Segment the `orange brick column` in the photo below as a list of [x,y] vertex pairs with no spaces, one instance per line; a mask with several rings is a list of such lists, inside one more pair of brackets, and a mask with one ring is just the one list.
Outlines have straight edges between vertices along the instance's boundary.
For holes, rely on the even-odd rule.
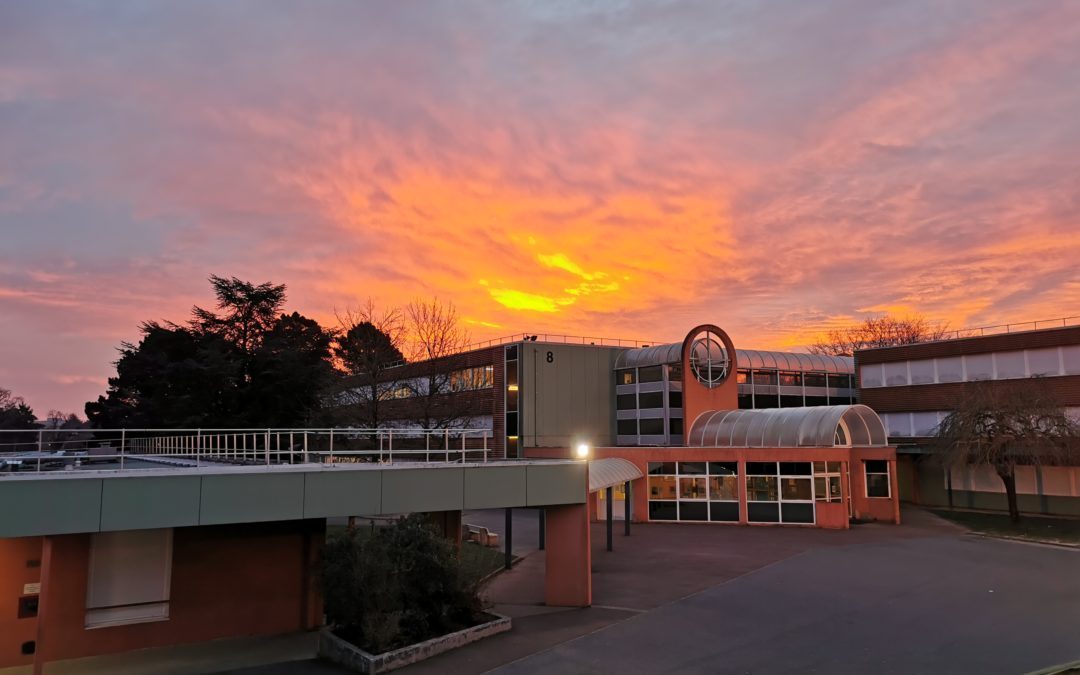
[[589,510],[587,504],[546,507],[546,542],[545,603],[550,606],[586,607],[591,605],[591,549],[589,519]]

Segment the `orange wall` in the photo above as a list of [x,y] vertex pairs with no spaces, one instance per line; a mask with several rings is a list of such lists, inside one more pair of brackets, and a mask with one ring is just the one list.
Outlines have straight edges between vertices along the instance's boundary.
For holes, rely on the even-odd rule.
[[[326,534],[324,520],[286,523],[184,528],[174,530],[169,620],[88,630],[84,628],[90,541],[90,535],[65,535],[46,538],[41,572],[44,577],[39,618],[19,621],[11,631],[7,616],[0,621],[0,667],[28,663],[31,659],[18,656],[19,644],[26,639],[38,638],[38,656],[43,662],[226,637],[260,634],[273,634],[313,628],[321,622],[322,611],[314,581],[314,565]],[[14,564],[25,566],[26,555],[39,555],[31,540],[0,540],[0,607],[14,609],[22,577],[28,576]]]
[[[855,517],[899,523],[899,501],[897,497],[896,456],[894,448],[724,448],[648,447],[610,447],[593,449],[593,458],[619,457],[632,462],[647,476],[648,462],[697,461],[738,461],[741,476],[745,476],[745,462],[766,461],[839,461],[850,467],[850,482],[846,471],[842,479],[844,498],[851,496]],[[867,498],[865,494],[862,461],[868,459],[889,460],[892,489],[891,498]],[[845,529],[849,526],[846,502],[836,504],[817,502],[817,527]],[[644,479],[638,479],[633,486],[633,518],[635,522],[648,522],[648,494]],[[526,453],[528,457],[564,458],[570,456],[569,449],[545,448],[530,448]],[[741,523],[746,524],[746,488],[744,480],[739,482]],[[590,498],[591,516],[595,517],[595,498]]]
[[[689,332],[683,343],[682,352],[683,375],[682,379],[684,419],[684,434],[689,434],[694,421],[701,413],[709,411],[738,409],[737,356],[733,343],[723,330],[713,325],[704,324],[696,327]],[[710,330],[721,338],[729,359],[729,373],[727,379],[718,386],[711,389],[700,383],[695,376],[690,366],[690,352],[694,335],[703,330]]]
[[591,555],[589,513],[585,504],[546,507],[545,526],[546,530],[545,571],[545,604],[552,606],[587,607],[591,605]]
[[30,561],[40,564],[42,548],[41,538],[35,537],[27,538],[0,539],[0,666],[31,664],[33,656],[22,656],[20,648],[23,643],[36,640],[37,621],[33,618],[18,619],[18,602],[23,593],[23,585],[40,581],[40,566],[27,566]]

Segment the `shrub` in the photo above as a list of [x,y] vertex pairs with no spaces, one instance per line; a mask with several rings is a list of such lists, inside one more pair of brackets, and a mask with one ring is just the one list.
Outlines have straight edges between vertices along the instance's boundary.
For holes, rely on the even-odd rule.
[[319,570],[319,581],[328,620],[337,634],[369,652],[379,653],[455,631],[475,624],[482,608],[475,585],[463,579],[453,543],[438,534],[422,514],[412,514],[385,528],[351,529],[331,536],[324,549]]

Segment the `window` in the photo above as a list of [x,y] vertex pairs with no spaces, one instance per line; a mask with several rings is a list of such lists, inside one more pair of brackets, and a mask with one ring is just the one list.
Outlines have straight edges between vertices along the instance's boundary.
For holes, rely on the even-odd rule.
[[933,383],[935,378],[934,370],[934,361],[931,359],[923,359],[919,360],[913,360],[908,363],[911,384],[928,384]]
[[682,363],[676,363],[668,365],[668,377],[669,381],[678,382],[682,382],[683,368]]
[[886,498],[890,497],[889,462],[885,460],[866,460],[864,463],[864,470],[866,481],[866,496],[871,497]]
[[665,434],[663,418],[647,418],[639,420],[640,434],[641,436],[651,435],[656,436]]
[[617,410],[631,410],[637,408],[636,394],[617,394],[616,406]]
[[635,370],[633,369],[625,369],[616,371],[616,385],[631,385],[636,383]]
[[778,373],[774,370],[754,370],[752,373],[753,384],[758,385],[776,385],[778,381]]
[[656,382],[663,381],[663,367],[658,365],[638,369],[638,381],[641,383]]
[[963,381],[962,357],[945,357],[936,359],[936,364],[938,377],[937,379],[938,383],[957,382]]
[[882,364],[868,364],[859,367],[860,383],[863,388],[873,388],[882,386]]
[[1025,356],[1023,351],[1009,351],[994,354],[995,368],[995,379],[1011,379],[1022,378],[1026,376]]
[[778,373],[779,381],[780,386],[802,386],[802,373],[798,372],[789,372],[786,371]]
[[519,436],[518,423],[518,413],[515,411],[510,411],[506,413],[506,432],[507,436]]
[[897,363],[886,363],[883,365],[884,375],[884,384],[887,386],[903,386],[909,384],[908,378],[907,363],[902,361]]
[[671,436],[682,436],[684,428],[682,418],[673,418],[675,417],[669,419],[669,431]]
[[804,403],[802,395],[780,395],[780,407],[788,408],[791,407],[802,407]]
[[748,384],[750,381],[750,371],[741,369],[737,371],[736,380],[738,384]]
[[172,528],[91,534],[86,603],[85,628],[93,628],[165,620],[169,619],[169,607],[172,559]]
[[753,396],[749,394],[738,394],[738,405],[739,409],[753,409],[754,407]]
[[638,406],[642,409],[661,409],[664,407],[663,402],[663,392],[658,391],[656,392],[640,392],[638,395]]
[[823,373],[804,373],[803,378],[805,386],[810,387],[826,387],[826,375]]
[[988,380],[993,379],[993,354],[974,354],[963,357],[964,361],[966,375],[965,380],[969,381]]
[[449,390],[456,392],[489,388],[493,386],[493,366],[480,366],[482,367],[469,368],[451,372],[449,379]]
[[683,405],[683,399],[681,391],[669,391],[668,395],[669,397],[669,407],[674,408],[681,408]]
[[651,520],[661,520],[735,522],[739,521],[738,471],[736,462],[649,462],[648,466],[649,496],[649,516]]
[[852,376],[849,374],[828,374],[828,386],[833,388],[848,389],[853,388],[852,381]]
[[1035,349],[1027,351],[1027,360],[1030,374],[1033,376],[1039,375],[1048,376],[1060,375],[1060,366],[1059,353],[1057,348],[1045,348],[1043,349]]
[[815,520],[814,503],[814,482],[812,476],[812,464],[808,462],[746,462],[748,507],[747,516],[749,522],[813,524]]
[[617,422],[617,435],[622,436],[637,436],[638,432],[637,419],[619,419]]
[[814,476],[814,492],[815,500],[821,502],[842,502],[841,462],[813,462]]

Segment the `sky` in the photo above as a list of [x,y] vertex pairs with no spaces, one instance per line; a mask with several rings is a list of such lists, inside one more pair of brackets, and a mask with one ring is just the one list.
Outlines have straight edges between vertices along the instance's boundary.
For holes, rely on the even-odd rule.
[[83,403],[103,393],[121,342],[137,340],[139,322],[150,319],[184,320],[193,304],[211,305],[210,274],[287,284],[290,307],[330,325],[337,310],[371,299],[384,308],[434,296],[455,304],[475,340],[525,331],[675,341],[697,323],[717,323],[742,347],[799,350],[827,329],[884,313],[918,314],[956,328],[1080,315],[1080,2],[992,0],[696,2],[333,2],[0,2],[0,386],[25,397],[41,417],[51,408],[82,414]]

